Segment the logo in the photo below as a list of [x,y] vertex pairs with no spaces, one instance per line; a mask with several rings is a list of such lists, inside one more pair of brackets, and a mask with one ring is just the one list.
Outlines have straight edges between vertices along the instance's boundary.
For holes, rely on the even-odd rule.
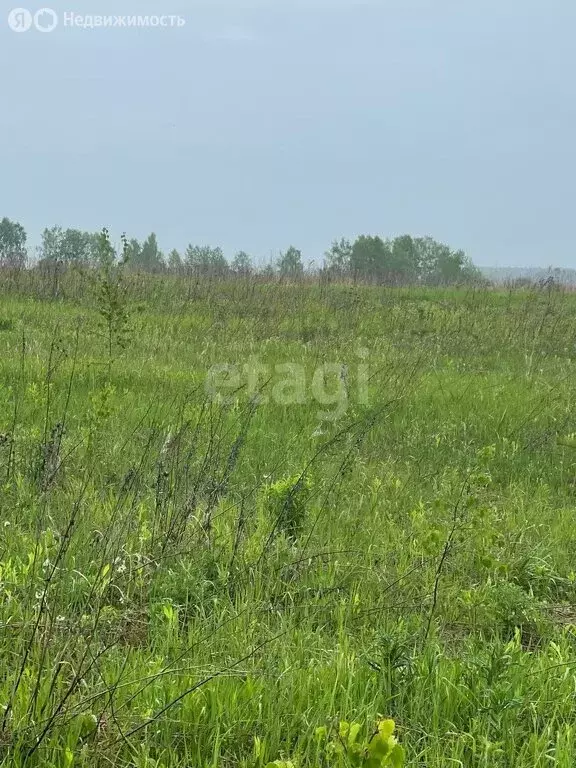
[[15,32],[26,32],[32,27],[33,21],[33,16],[27,9],[17,8],[11,11],[8,16],[8,23],[11,30]]
[[53,31],[58,26],[58,15],[53,9],[47,8],[42,8],[33,15],[28,9],[20,8],[11,10],[8,16],[8,24],[11,30],[17,32],[27,32],[33,27],[38,31],[44,33]]
[[41,8],[34,16],[34,24],[37,30],[45,33],[53,31],[58,26],[58,17],[55,11],[49,8]]

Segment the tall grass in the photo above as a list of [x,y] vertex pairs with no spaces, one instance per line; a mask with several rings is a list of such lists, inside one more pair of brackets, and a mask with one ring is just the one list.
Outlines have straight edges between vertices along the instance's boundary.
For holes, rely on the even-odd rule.
[[[410,766],[574,766],[575,758],[576,623],[574,378],[576,298],[563,292],[380,288],[372,286],[193,281],[134,276],[127,283],[125,348],[112,348],[99,320],[97,285],[84,273],[59,275],[58,282],[24,272],[2,283],[0,313],[0,764],[8,766],[260,766],[281,758],[303,767],[332,764],[315,737],[316,728],[343,720],[361,723],[367,739],[378,718],[393,717]],[[319,365],[335,363],[347,371],[348,405],[337,420],[329,419],[308,386]],[[243,365],[252,360],[268,368],[255,397],[243,380],[217,398],[205,386],[213,365]],[[306,373],[305,401],[286,405],[273,396],[278,364],[298,364]],[[368,364],[368,398],[356,398],[359,359]]]

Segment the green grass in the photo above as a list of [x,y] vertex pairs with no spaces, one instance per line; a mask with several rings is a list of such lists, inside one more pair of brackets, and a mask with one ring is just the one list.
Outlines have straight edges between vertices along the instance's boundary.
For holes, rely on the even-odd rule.
[[[576,296],[555,291],[513,292],[195,282],[133,278],[129,284],[129,342],[110,362],[93,289],[73,275],[54,301],[34,278],[0,296],[0,762],[3,766],[260,766],[281,758],[303,768],[341,764],[321,750],[314,731],[342,720],[360,722],[367,738],[378,718],[393,717],[408,766],[522,767],[576,765],[576,409]],[[347,402],[338,419],[324,418],[336,405],[318,403],[311,386],[316,372],[324,364],[346,366]],[[279,403],[282,378],[273,367],[291,362],[305,375],[302,403]],[[213,398],[205,384],[213,365],[236,365],[239,377]],[[256,397],[249,396],[243,365],[267,366]],[[367,397],[358,381],[360,364],[368,365]]]

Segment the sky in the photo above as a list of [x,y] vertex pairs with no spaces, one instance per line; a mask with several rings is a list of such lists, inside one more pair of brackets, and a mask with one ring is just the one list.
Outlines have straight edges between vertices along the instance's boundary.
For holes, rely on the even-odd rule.
[[[292,244],[301,249],[305,261],[319,264],[333,239],[364,234],[430,236],[466,251],[478,266],[576,266],[576,230],[573,226],[576,170],[576,3],[572,0],[125,0],[45,0],[61,19],[53,32],[13,32],[7,22],[13,3],[0,0],[0,215],[21,221],[35,246],[44,227],[56,225],[145,237],[154,230],[164,251],[192,244],[220,245],[230,258],[240,248],[265,263]],[[182,27],[81,29],[63,25],[63,15],[71,12],[82,15],[178,14],[187,21]],[[23,3],[33,14],[42,6]]]

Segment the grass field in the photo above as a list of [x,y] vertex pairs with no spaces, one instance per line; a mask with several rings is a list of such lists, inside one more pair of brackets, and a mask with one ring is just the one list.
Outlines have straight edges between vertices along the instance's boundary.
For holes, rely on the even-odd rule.
[[576,757],[576,296],[549,289],[528,292],[261,284],[237,281],[188,285],[161,279],[138,283],[135,277],[124,303],[128,324],[107,337],[96,294],[87,289],[60,300],[41,299],[32,292],[5,292],[0,299],[0,765],[11,766],[259,767],[280,759],[300,767],[363,765],[363,754],[346,754],[337,734],[339,721],[357,722],[366,744],[379,718],[393,718],[407,767],[574,768]]

